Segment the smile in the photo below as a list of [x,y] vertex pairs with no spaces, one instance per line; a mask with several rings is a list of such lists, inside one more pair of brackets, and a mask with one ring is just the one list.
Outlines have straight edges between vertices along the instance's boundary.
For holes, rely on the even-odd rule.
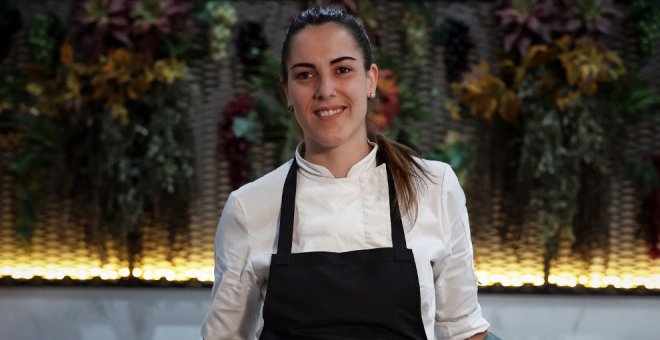
[[322,118],[330,118],[334,116],[339,114],[345,110],[345,107],[341,106],[343,107],[340,107],[326,108],[314,111],[316,115],[320,116]]

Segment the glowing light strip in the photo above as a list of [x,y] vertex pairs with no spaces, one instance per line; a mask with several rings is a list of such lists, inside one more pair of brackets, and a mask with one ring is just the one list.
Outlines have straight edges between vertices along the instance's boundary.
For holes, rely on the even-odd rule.
[[[194,279],[203,282],[209,283],[213,282],[213,267],[199,268],[158,268],[154,266],[135,267],[132,272],[126,267],[118,268],[112,264],[101,268],[84,266],[68,267],[29,267],[23,266],[19,268],[11,267],[0,267],[0,277],[10,277],[14,279],[20,279],[27,280],[40,277],[49,280],[61,280],[66,277],[82,281],[97,278],[104,280],[115,280],[131,276],[147,281],[151,281],[164,279],[173,282],[185,282]],[[576,275],[568,273],[557,273],[549,276],[549,283],[561,287],[574,287],[581,286],[589,288],[604,288],[610,286],[620,289],[631,289],[639,287],[644,287],[648,289],[660,289],[660,274],[637,275],[625,274],[619,276],[594,273],[587,275]],[[535,286],[541,286],[545,283],[542,273],[527,273],[511,272],[505,274],[476,271],[481,286],[491,286],[497,284],[507,287],[520,287],[527,284]]]
[[114,266],[108,266],[100,268],[96,267],[79,266],[73,267],[57,267],[49,266],[45,268],[41,267],[23,267],[19,268],[5,267],[0,268],[0,277],[10,277],[14,279],[32,279],[38,277],[50,280],[61,280],[67,277],[76,280],[89,280],[97,277],[103,280],[114,280],[127,277],[131,274],[128,268],[120,268],[118,269]]
[[537,274],[533,274],[513,272],[504,274],[498,274],[481,271],[476,272],[480,285],[485,286],[491,286],[497,284],[507,287],[520,287],[526,284],[530,284],[536,286],[541,286],[545,283],[544,278],[542,273]]
[[95,278],[99,278],[103,280],[115,280],[131,276],[148,281],[164,279],[174,282],[183,282],[195,279],[204,282],[213,282],[213,268],[207,268],[203,270],[197,269],[168,269],[148,267],[148,269],[140,268],[133,268],[132,274],[128,267],[117,268],[111,266],[100,268],[96,268],[81,266],[68,268],[64,267],[56,267],[40,268],[42,267],[20,268],[4,267],[0,268],[0,277],[10,277],[14,279],[18,279],[27,280],[35,278],[41,278],[49,280],[61,280],[67,277],[76,280],[90,280]]
[[[574,287],[581,286],[589,288],[605,288],[609,286],[620,289],[631,289],[640,287],[644,287],[648,289],[660,289],[660,274],[637,275],[625,274],[620,276],[612,275],[604,275],[600,273],[594,273],[587,275],[578,275],[566,273],[560,273],[556,274],[551,274],[548,279],[548,283],[554,285],[562,287]],[[541,287],[544,283],[543,274],[521,274],[517,273],[497,274],[493,274],[478,270],[477,275],[482,286],[491,286],[495,284],[499,284],[506,287],[519,287],[528,284]]]
[[600,288],[610,286],[621,289],[630,289],[640,287],[644,287],[648,289],[660,289],[660,274],[654,274],[643,276],[637,276],[629,274],[625,274],[620,276],[599,274],[598,272],[590,275],[582,275],[578,276],[565,274],[561,275],[550,275],[548,280],[550,284],[554,284],[559,286],[574,287],[578,285],[584,286],[590,288]]

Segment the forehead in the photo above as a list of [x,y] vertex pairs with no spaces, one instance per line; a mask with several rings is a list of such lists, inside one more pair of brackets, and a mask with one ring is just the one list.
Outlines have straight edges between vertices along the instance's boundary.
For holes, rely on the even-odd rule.
[[300,59],[314,59],[321,60],[326,59],[331,60],[340,56],[350,56],[359,60],[363,57],[361,51],[349,30],[342,26],[334,23],[326,23],[319,25],[308,25],[296,34],[291,41],[289,57],[289,62],[312,61]]

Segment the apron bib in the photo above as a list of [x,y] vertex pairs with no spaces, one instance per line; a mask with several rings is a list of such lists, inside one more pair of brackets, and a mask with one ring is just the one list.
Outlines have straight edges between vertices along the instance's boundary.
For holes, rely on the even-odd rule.
[[421,313],[420,291],[417,273],[412,250],[407,248],[391,172],[387,169],[390,204],[390,213],[393,247],[361,250],[337,253],[329,252],[317,252],[291,253],[296,186],[298,165],[294,158],[286,179],[283,190],[277,253],[272,255],[267,289],[263,312],[264,324],[260,338],[264,340],[279,339],[302,339],[328,340],[351,339],[426,339]]

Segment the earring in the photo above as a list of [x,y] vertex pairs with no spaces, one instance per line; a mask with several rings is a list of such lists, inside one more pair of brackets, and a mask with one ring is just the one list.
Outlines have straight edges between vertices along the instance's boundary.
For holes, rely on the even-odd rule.
[[375,94],[374,92],[370,92],[368,95],[368,99],[372,99],[375,98]]
[[294,111],[294,107],[292,105],[288,105],[287,109],[289,113],[290,112],[293,113]]

